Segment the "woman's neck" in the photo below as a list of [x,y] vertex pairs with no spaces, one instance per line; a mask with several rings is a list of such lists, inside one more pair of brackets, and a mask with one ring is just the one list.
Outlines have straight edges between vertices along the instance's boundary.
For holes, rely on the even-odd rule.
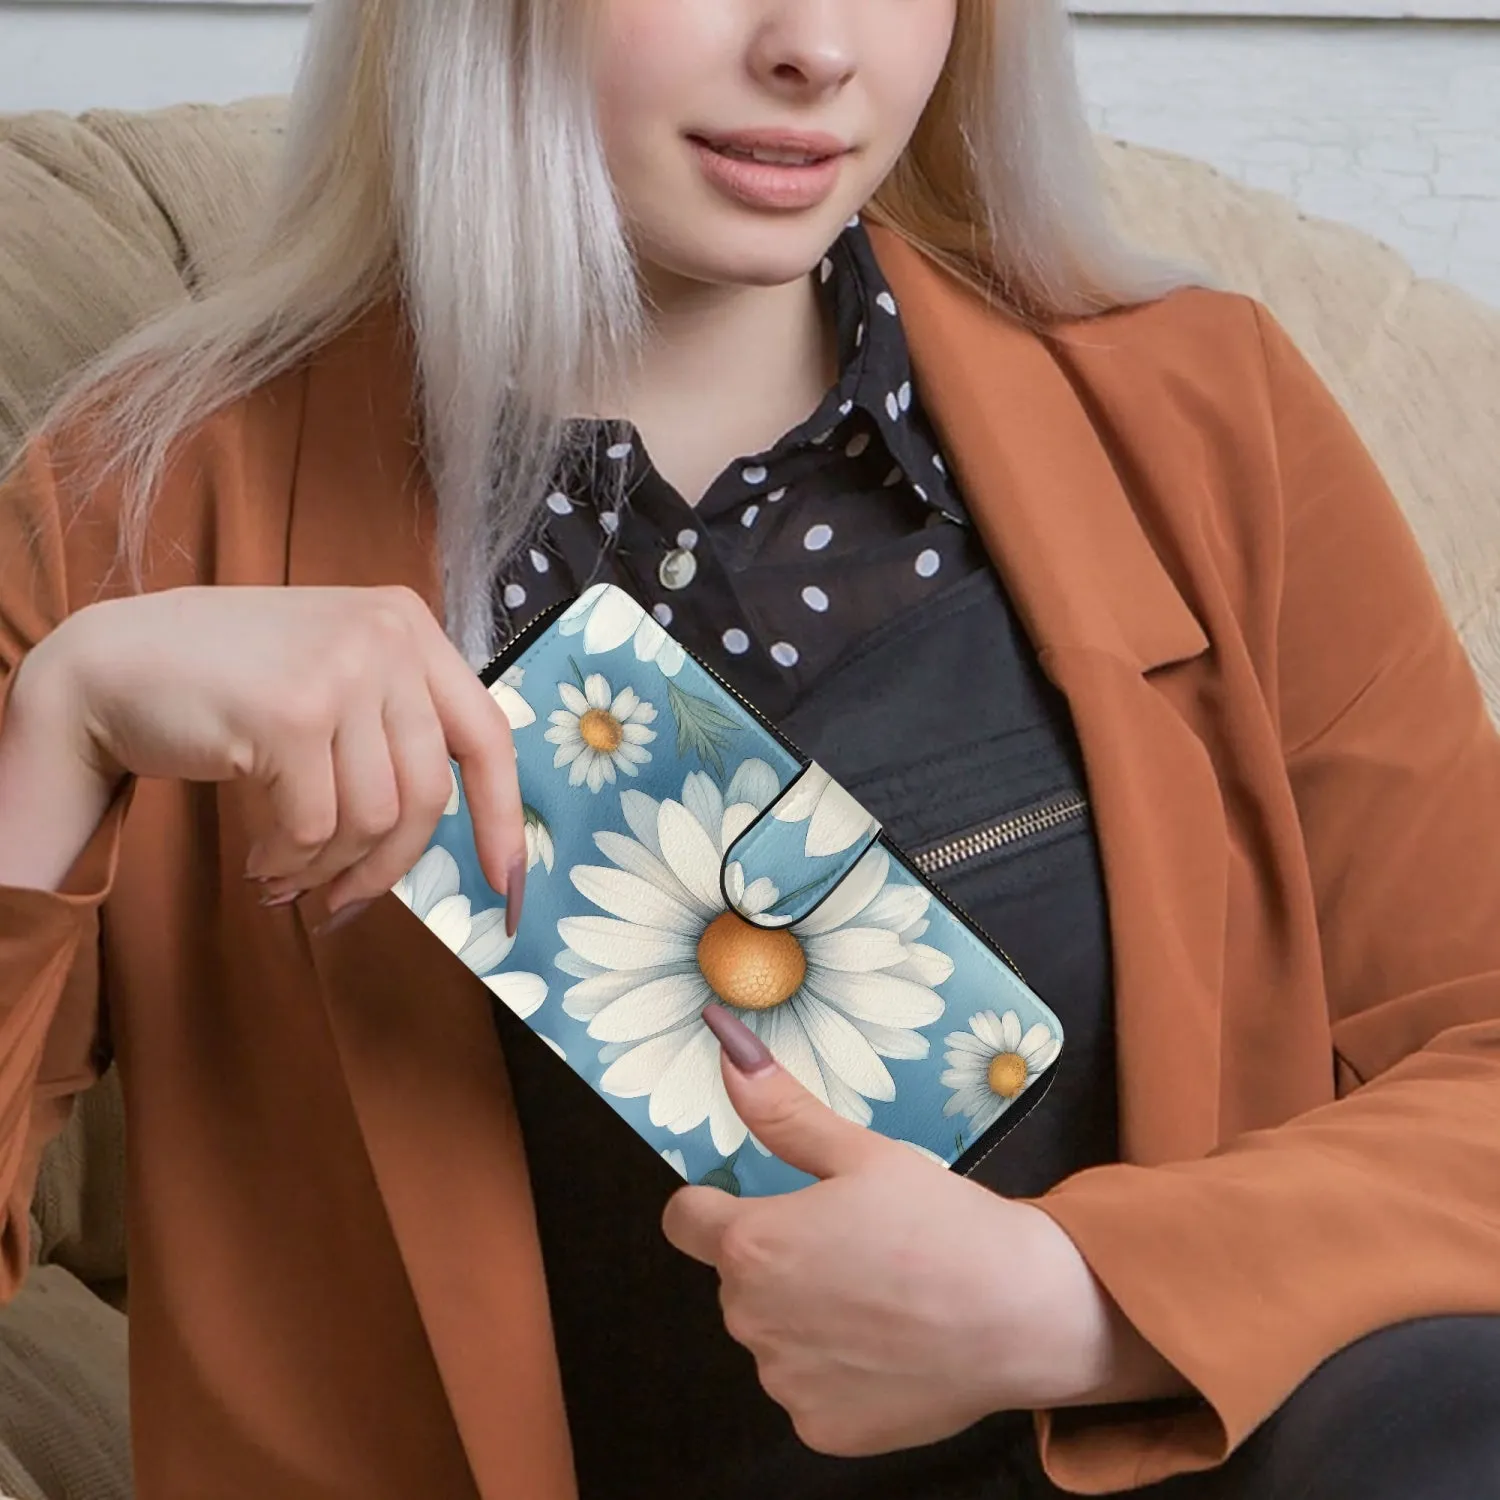
[[716,286],[657,277],[649,287],[652,304],[650,330],[643,356],[630,383],[607,414],[628,419],[637,427],[658,471],[692,504],[696,504],[716,476],[736,458],[764,450],[812,413],[836,375],[836,336],[811,275],[779,287]]

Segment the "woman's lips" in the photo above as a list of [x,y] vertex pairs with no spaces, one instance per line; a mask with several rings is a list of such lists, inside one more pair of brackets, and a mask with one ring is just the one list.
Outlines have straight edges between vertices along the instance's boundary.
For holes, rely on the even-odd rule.
[[[727,197],[752,207],[784,211],[806,210],[824,202],[836,187],[847,148],[831,138],[772,133],[732,135],[712,138],[688,137],[707,182]],[[783,158],[779,160],[753,159],[751,151]]]

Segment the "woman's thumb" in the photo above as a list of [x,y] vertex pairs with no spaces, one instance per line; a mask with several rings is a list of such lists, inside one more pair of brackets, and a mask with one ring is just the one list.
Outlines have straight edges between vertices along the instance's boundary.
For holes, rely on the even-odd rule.
[[884,1138],[836,1114],[777,1063],[763,1042],[728,1009],[713,1003],[704,1009],[702,1018],[721,1043],[725,1057],[724,1076],[731,1103],[752,1134],[773,1153],[791,1165],[820,1179],[852,1172],[889,1143]]

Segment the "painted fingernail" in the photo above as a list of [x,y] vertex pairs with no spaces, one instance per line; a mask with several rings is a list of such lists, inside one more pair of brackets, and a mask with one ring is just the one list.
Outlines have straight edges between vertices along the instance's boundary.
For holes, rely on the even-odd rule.
[[373,904],[372,900],[367,899],[352,902],[342,907],[315,928],[316,935],[321,936],[333,933],[350,924]]
[[704,1022],[720,1042],[724,1052],[735,1067],[744,1074],[755,1075],[767,1072],[777,1066],[775,1059],[760,1038],[727,1008],[718,1004],[710,1004],[701,1012]]
[[524,899],[526,876],[526,858],[522,854],[511,864],[508,874],[506,889],[506,936],[513,938],[516,934],[521,918]]
[[291,904],[299,898],[302,892],[294,889],[275,896],[270,895],[262,896],[260,904],[267,909],[273,909],[283,907]]

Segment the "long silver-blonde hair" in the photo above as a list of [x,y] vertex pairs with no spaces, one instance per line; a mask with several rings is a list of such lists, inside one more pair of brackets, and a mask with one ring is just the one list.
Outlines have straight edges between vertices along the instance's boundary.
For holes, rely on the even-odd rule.
[[[278,184],[240,265],[202,295],[149,323],[92,365],[48,417],[49,428],[90,409],[102,444],[124,475],[121,560],[140,579],[151,502],[180,439],[209,416],[310,355],[383,298],[399,301],[415,352],[424,454],[438,504],[437,544],[449,636],[475,662],[495,643],[491,585],[499,563],[525,535],[565,449],[561,414],[578,392],[608,387],[638,351],[645,324],[634,265],[595,128],[587,59],[590,5],[559,0],[319,0],[292,104]],[[1108,224],[1061,0],[958,0],[957,31],[946,67],[909,148],[866,210],[1016,317],[1035,326],[1154,299],[1181,285],[1208,281],[1204,271],[1146,255],[1119,240]]]

